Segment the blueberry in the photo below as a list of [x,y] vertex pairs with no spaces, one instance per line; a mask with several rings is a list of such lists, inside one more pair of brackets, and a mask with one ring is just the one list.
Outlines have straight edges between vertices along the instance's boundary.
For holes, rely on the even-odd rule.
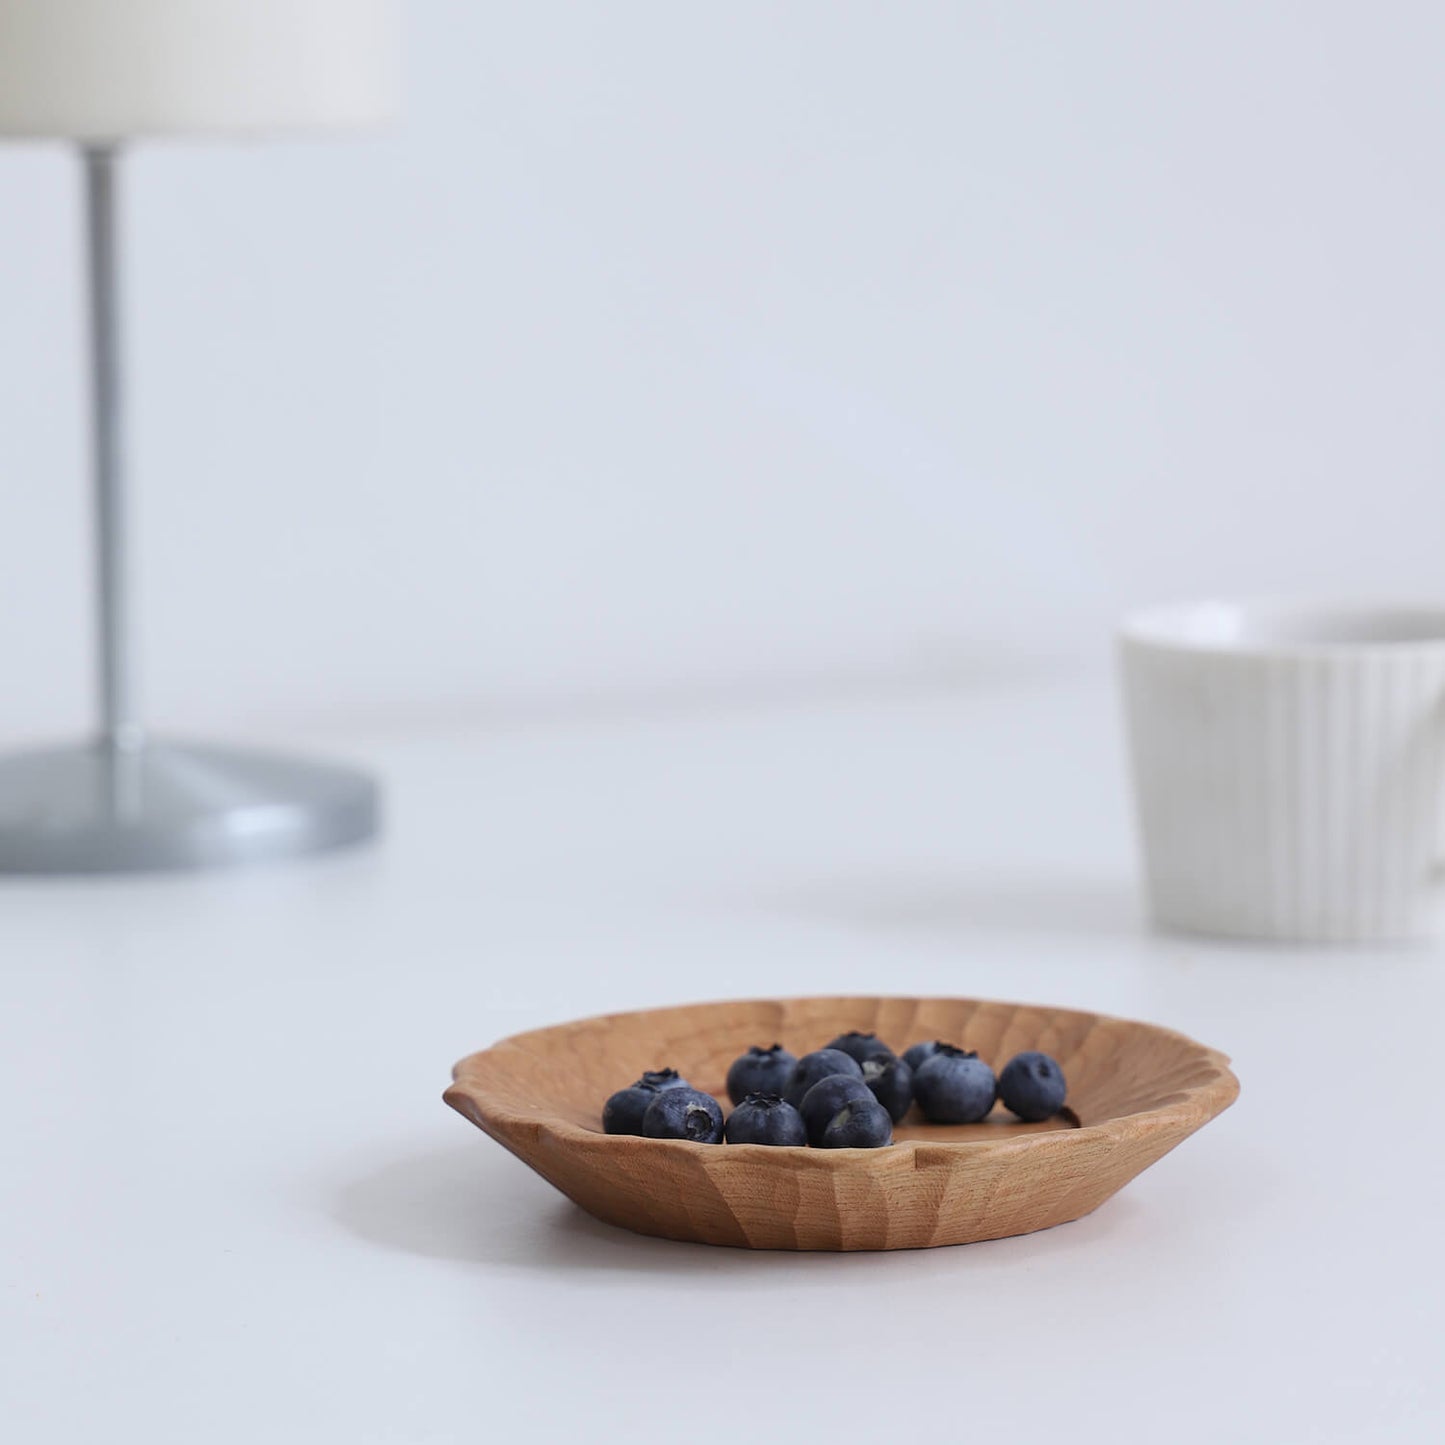
[[715,1099],[705,1093],[689,1088],[666,1088],[656,1092],[643,1117],[642,1132],[646,1137],[684,1140],[717,1145],[723,1141],[724,1126],[722,1110]]
[[616,1135],[640,1135],[642,1131],[642,1119],[650,1103],[662,1091],[640,1082],[615,1093],[606,1100],[603,1111],[603,1128],[606,1133]]
[[794,1055],[775,1042],[768,1049],[754,1046],[734,1061],[727,1074],[726,1087],[730,1100],[737,1106],[746,1095],[756,1093],[781,1095],[797,1060]]
[[908,1112],[914,1097],[913,1072],[907,1062],[894,1056],[874,1056],[861,1061],[864,1081],[879,1103],[883,1105],[894,1123],[900,1122]]
[[907,1049],[903,1056],[904,1060],[915,1073],[921,1068],[922,1064],[938,1050],[943,1042],[936,1040],[916,1043]]
[[757,1144],[775,1146],[802,1146],[807,1144],[807,1133],[798,1111],[775,1093],[750,1093],[740,1102],[727,1119],[725,1135],[727,1144]]
[[797,1061],[783,1090],[783,1097],[796,1108],[800,1106],[804,1096],[813,1085],[828,1076],[842,1073],[862,1078],[862,1069],[858,1062],[849,1055],[838,1050],[823,1049],[805,1055]]
[[834,1074],[824,1078],[810,1088],[803,1099],[799,1111],[810,1143],[817,1146],[823,1132],[831,1121],[848,1103],[871,1100],[873,1096],[863,1078],[849,1074]]
[[1052,1057],[1037,1051],[1026,1051],[1018,1054],[1007,1063],[999,1075],[998,1084],[999,1097],[1007,1108],[1022,1120],[1030,1122],[1041,1121],[1057,1113],[1063,1106],[1066,1095],[1066,1082],[1060,1066]]
[[955,1124],[976,1122],[988,1115],[996,1096],[996,1081],[992,1069],[973,1052],[940,1043],[916,1073],[913,1081],[915,1097],[930,1122]]
[[615,1093],[605,1102],[603,1113],[603,1130],[609,1134],[638,1135],[642,1133],[642,1118],[654,1095],[664,1090],[691,1087],[674,1069],[665,1068],[660,1070],[647,1071],[632,1085]]
[[881,1056],[891,1058],[895,1056],[892,1050],[872,1032],[862,1032],[854,1030],[841,1035],[829,1043],[826,1048],[844,1052],[861,1064],[867,1059]]
[[874,1148],[892,1144],[892,1125],[887,1110],[880,1104],[871,1099],[848,1102],[829,1122],[818,1140],[818,1148]]

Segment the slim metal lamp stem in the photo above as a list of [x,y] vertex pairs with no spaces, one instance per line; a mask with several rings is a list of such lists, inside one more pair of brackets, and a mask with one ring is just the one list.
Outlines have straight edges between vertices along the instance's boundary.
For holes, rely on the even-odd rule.
[[0,755],[0,874],[124,873],[219,866],[308,855],[363,841],[377,832],[379,794],[371,777],[346,767],[239,748],[170,743],[143,735],[132,690],[133,642],[131,630],[129,532],[123,449],[123,396],[117,186],[121,148],[107,143],[82,145],[93,443],[98,713],[94,737],[78,743]]
[[143,742],[133,697],[128,574],[128,528],[123,455],[123,388],[119,310],[118,245],[115,190],[119,153],[114,145],[89,145],[83,148],[91,356],[99,722],[98,742],[113,753],[134,750]]

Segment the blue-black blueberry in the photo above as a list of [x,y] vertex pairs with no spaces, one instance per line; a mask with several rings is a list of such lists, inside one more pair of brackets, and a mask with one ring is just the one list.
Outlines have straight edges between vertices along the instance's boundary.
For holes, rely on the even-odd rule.
[[775,1093],[751,1093],[746,1095],[729,1116],[725,1126],[725,1136],[727,1144],[757,1144],[773,1146],[803,1146],[808,1142],[806,1130],[799,1112]]
[[934,1040],[915,1043],[905,1051],[903,1057],[905,1061],[916,1074],[923,1063],[937,1051],[943,1041]]
[[848,1074],[834,1074],[824,1078],[810,1088],[804,1097],[798,1110],[806,1130],[809,1143],[817,1147],[824,1131],[830,1122],[848,1103],[872,1100],[873,1096],[863,1078]]
[[819,1148],[874,1148],[892,1144],[892,1125],[887,1110],[872,1098],[848,1102],[830,1121],[817,1141]]
[[1063,1107],[1066,1095],[1066,1082],[1061,1068],[1051,1056],[1037,1051],[1025,1051],[1016,1055],[1005,1065],[998,1078],[998,1094],[1003,1104],[1021,1120],[1035,1122],[1051,1117]]
[[668,1088],[656,1092],[642,1118],[642,1135],[652,1138],[685,1140],[708,1144],[717,1144],[723,1142],[724,1122],[721,1107],[711,1096],[691,1088]]
[[913,1071],[905,1060],[894,1057],[874,1056],[861,1061],[864,1081],[880,1104],[886,1109],[894,1123],[900,1122],[908,1112],[914,1097]]
[[603,1128],[606,1133],[614,1135],[640,1135],[642,1131],[642,1118],[651,1102],[662,1091],[640,1082],[616,1092],[607,1099],[603,1111]]
[[913,1081],[914,1095],[926,1118],[935,1123],[957,1124],[979,1122],[990,1112],[996,1097],[996,1080],[992,1069],[972,1051],[963,1050],[947,1044],[939,1044],[935,1051],[916,1072]]
[[783,1097],[795,1107],[799,1106],[809,1089],[823,1078],[836,1074],[847,1074],[862,1079],[861,1065],[848,1054],[832,1049],[822,1049],[802,1056],[796,1063],[783,1090]]
[[654,1095],[666,1089],[689,1088],[689,1084],[673,1068],[645,1071],[634,1084],[611,1095],[605,1103],[603,1111],[603,1125],[605,1133],[619,1135],[640,1135],[642,1131],[642,1118]]
[[726,1086],[730,1100],[737,1106],[748,1094],[761,1093],[782,1094],[792,1070],[797,1062],[796,1056],[775,1042],[768,1048],[754,1046],[734,1061],[728,1070]]
[[867,1059],[881,1056],[891,1058],[895,1056],[893,1050],[874,1033],[852,1030],[839,1036],[824,1047],[831,1049],[835,1049],[847,1054],[861,1064]]

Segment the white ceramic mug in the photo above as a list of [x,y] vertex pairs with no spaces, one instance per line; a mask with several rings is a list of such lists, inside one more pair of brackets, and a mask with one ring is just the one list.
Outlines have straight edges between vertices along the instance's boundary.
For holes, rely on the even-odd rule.
[[1330,605],[1202,603],[1148,610],[1127,619],[1120,633],[1120,659],[1149,901],[1154,919],[1163,926],[1208,934],[1304,941],[1362,941],[1418,938],[1438,931],[1445,915],[1441,860],[1445,835],[1445,608]]

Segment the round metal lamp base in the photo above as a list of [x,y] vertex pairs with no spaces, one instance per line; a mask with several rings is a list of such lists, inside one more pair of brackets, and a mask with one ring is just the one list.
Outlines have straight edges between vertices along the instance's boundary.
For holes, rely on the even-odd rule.
[[363,841],[377,831],[378,797],[375,783],[362,773],[333,765],[215,747],[152,743],[122,752],[99,745],[58,748],[0,757],[0,873],[103,873],[203,868],[311,854]]

